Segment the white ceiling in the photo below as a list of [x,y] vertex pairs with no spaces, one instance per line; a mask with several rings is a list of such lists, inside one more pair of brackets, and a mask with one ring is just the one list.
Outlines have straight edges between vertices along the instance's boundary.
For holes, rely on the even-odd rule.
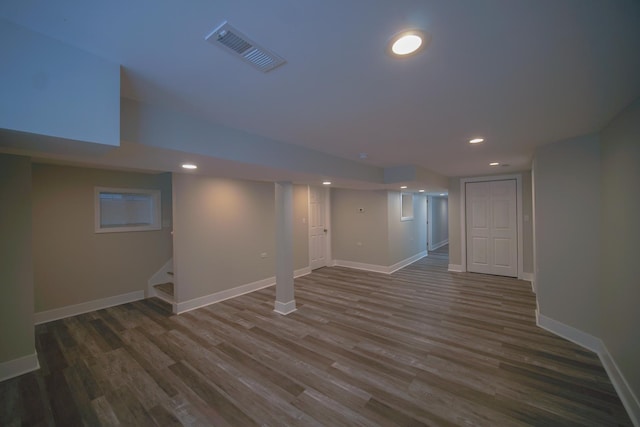
[[[597,131],[640,94],[640,2],[636,0],[391,0],[254,0],[205,1],[133,0],[87,1],[59,0],[3,0],[0,4],[0,17],[123,65],[122,96],[173,109],[262,136],[382,167],[414,165],[451,177],[494,173],[488,162],[496,161],[512,165],[499,171],[529,170],[533,149],[538,145]],[[265,75],[203,39],[206,35],[224,20],[287,60],[286,64]],[[430,45],[420,55],[403,59],[391,58],[385,51],[387,40],[398,31],[413,27],[424,29],[433,36]],[[466,140],[481,135],[487,142],[471,147]],[[366,160],[358,159],[361,152],[369,154]]]

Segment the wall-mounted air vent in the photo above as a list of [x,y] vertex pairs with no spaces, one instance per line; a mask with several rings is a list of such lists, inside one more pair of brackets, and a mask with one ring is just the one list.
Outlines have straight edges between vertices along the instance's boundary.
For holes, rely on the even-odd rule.
[[250,64],[259,70],[265,72],[270,71],[286,62],[283,58],[265,48],[261,47],[225,21],[204,38],[209,42],[221,47]]

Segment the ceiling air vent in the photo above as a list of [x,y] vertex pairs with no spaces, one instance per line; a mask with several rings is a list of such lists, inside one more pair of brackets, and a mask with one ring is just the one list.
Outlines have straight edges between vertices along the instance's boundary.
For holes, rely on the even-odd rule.
[[261,71],[266,73],[283,64],[286,62],[283,58],[265,48],[261,47],[225,21],[204,38],[209,42],[223,48],[232,54],[239,57]]

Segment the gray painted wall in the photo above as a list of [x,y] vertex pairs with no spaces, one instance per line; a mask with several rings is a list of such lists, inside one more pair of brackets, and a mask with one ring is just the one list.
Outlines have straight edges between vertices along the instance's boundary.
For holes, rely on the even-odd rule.
[[599,299],[598,290],[600,257],[599,244],[600,202],[600,148],[598,135],[590,135],[542,146],[535,151],[536,259],[536,280],[539,312],[544,315],[593,335],[599,336]]
[[31,197],[31,163],[29,158],[0,154],[0,236],[0,257],[2,264],[0,271],[0,363],[35,354],[33,318],[33,279]]
[[435,196],[430,198],[432,216],[431,219],[431,232],[432,230],[431,243],[435,246],[440,246],[441,244],[449,239],[448,208],[448,197],[443,197]]
[[[183,302],[267,278],[275,275],[275,200],[274,184],[206,177],[193,174],[173,174],[174,230],[174,271],[177,284],[177,302]],[[267,258],[260,258],[263,252],[267,253]]]
[[413,195],[413,212],[414,218],[411,220],[401,221],[401,193],[394,191],[388,191],[387,196],[388,218],[387,222],[388,226],[388,258],[386,266],[392,265],[411,257],[421,252],[426,251],[426,197],[423,195]]
[[[339,189],[331,189],[332,252],[334,259],[378,265],[389,265],[388,260],[387,191],[366,191]],[[359,212],[360,208],[364,208],[364,212]],[[398,221],[401,215],[398,210]]]
[[[414,220],[401,221],[401,193],[396,191],[372,191],[332,189],[331,193],[332,249],[332,257],[337,260],[356,262],[381,266],[390,266],[426,250],[426,208],[425,197],[421,195],[413,195]],[[361,207],[365,212],[360,212]]]
[[601,337],[636,396],[640,396],[640,326],[640,267],[638,245],[640,238],[640,191],[638,187],[640,183],[640,98],[605,128],[601,135],[602,172],[601,203],[602,212],[600,225],[601,245],[601,273],[599,294],[602,310]]
[[533,259],[534,255],[533,234],[533,187],[532,172],[522,172],[522,190],[523,194],[522,199],[523,233],[523,271],[529,273],[533,273],[534,269],[534,264]]
[[[226,179],[189,174],[173,174],[174,228],[174,268],[176,283],[177,302],[183,302],[275,276],[275,188],[273,183]],[[294,269],[308,267],[308,194],[305,186],[294,186]],[[266,259],[260,256],[266,252]]]
[[[35,279],[35,311],[38,312],[147,289],[147,280],[172,256],[171,223],[171,176],[167,174],[146,174],[39,164],[33,164],[33,248]],[[94,234],[94,186],[157,189],[162,190],[162,208],[163,230],[154,231]]]

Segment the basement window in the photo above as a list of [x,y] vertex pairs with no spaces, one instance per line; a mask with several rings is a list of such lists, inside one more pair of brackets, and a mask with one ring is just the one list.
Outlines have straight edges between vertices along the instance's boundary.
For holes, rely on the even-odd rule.
[[95,233],[125,232],[161,230],[161,192],[157,190],[95,187]]
[[413,195],[412,193],[401,193],[401,221],[409,221],[414,219]]

